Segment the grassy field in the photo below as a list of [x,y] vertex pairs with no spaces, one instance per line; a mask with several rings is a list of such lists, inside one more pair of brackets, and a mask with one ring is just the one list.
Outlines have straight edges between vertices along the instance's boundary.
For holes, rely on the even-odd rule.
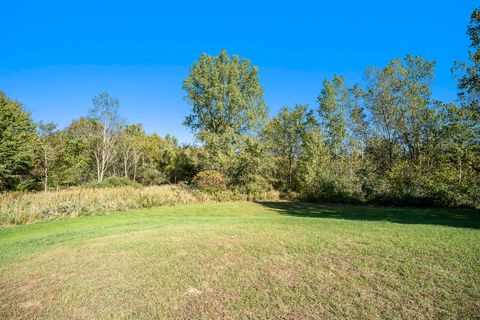
[[480,215],[476,211],[437,209],[398,209],[345,206],[327,206],[286,202],[254,203],[241,202],[195,204],[42,222],[0,229],[0,319],[89,319],[242,318],[393,319],[397,318],[434,319],[478,319],[480,314]]

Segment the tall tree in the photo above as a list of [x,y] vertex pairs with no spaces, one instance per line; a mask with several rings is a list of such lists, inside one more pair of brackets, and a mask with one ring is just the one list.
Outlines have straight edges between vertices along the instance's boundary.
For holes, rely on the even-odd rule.
[[190,75],[185,78],[183,86],[187,94],[187,100],[192,106],[192,112],[183,123],[199,134],[199,139],[203,138],[202,133],[206,133],[218,135],[236,135],[249,134],[260,126],[267,116],[267,111],[263,97],[263,90],[258,79],[258,68],[248,60],[234,55],[230,57],[224,48],[217,57],[203,54],[190,70]]
[[323,135],[317,127],[312,130],[308,131],[304,139],[303,151],[299,161],[299,181],[301,182],[299,187],[302,197],[308,200],[336,200],[334,194],[336,193],[335,182],[332,158],[330,148],[327,144]]
[[119,132],[121,121],[118,110],[119,106],[119,100],[110,96],[107,92],[101,93],[92,100],[94,106],[90,111],[90,118],[96,121],[92,123],[91,132],[91,136],[93,143],[93,154],[95,158],[97,170],[97,178],[98,182],[102,182],[106,172],[115,154],[115,145],[118,132]]
[[49,172],[51,165],[51,163],[55,155],[56,141],[54,136],[56,128],[56,124],[52,123],[45,123],[41,122],[37,124],[37,129],[40,140],[41,146],[41,164],[43,171],[44,189],[45,193],[48,189],[49,177]]
[[321,93],[317,100],[319,105],[318,110],[320,118],[320,123],[325,133],[328,145],[329,145],[333,155],[336,157],[343,155],[346,151],[346,145],[349,101],[349,91],[345,84],[342,76],[335,75],[331,81],[325,79],[323,83],[323,88]]
[[144,157],[147,142],[146,135],[141,125],[137,124],[138,125],[132,125],[132,131],[130,135],[130,141],[132,149],[132,154],[133,176],[133,181],[136,182],[138,173],[138,169],[141,161]]
[[[459,101],[463,111],[463,123],[468,125],[475,135],[471,140],[474,144],[473,149],[475,149],[477,153],[480,153],[480,8],[477,8],[472,12],[470,22],[467,28],[467,34],[471,41],[470,46],[471,50],[468,52],[469,56],[469,61],[466,63],[457,62],[456,66],[459,73],[458,86],[459,90]],[[480,165],[476,167],[479,169]]]
[[429,123],[433,119],[435,106],[432,102],[431,95],[431,85],[434,78],[434,70],[435,62],[428,61],[419,56],[414,56],[408,55],[394,68],[398,68],[398,79],[399,85],[398,104],[400,108],[396,124],[400,137],[402,143],[407,152],[408,157],[415,163],[422,160],[421,154],[431,133]]
[[422,179],[431,168],[431,163],[435,129],[435,122],[439,120],[436,114],[436,106],[431,97],[431,86],[434,76],[434,67],[435,63],[418,56],[407,55],[404,59],[394,59],[386,67],[378,69],[372,68],[367,71],[367,87],[364,97],[365,104],[371,114],[372,134],[369,145],[369,160],[376,167],[377,181],[383,181],[384,185],[383,193],[390,193],[390,197],[401,198],[419,198],[426,197],[422,185]]
[[122,127],[121,131],[119,132],[118,143],[118,148],[123,166],[123,171],[124,177],[129,178],[130,176],[130,168],[133,167],[133,179],[135,182],[138,169],[138,165],[141,157],[143,154],[144,147],[146,143],[147,138],[144,132],[141,124],[130,124]]
[[[186,119],[184,124],[195,132],[197,137],[204,145],[203,162],[206,169],[215,169],[228,176],[231,181],[241,181],[236,178],[244,168],[234,159],[240,157],[243,151],[252,150],[250,141],[251,137],[257,137],[266,119],[267,109],[263,97],[263,91],[258,78],[258,68],[248,60],[234,55],[230,57],[226,50],[222,50],[218,56],[210,56],[204,53],[190,70],[190,74],[184,80],[183,87],[187,94],[186,99],[192,106],[192,112]],[[260,153],[253,152],[252,156]]]
[[275,117],[269,121],[264,131],[263,135],[268,147],[268,149],[276,161],[275,167],[276,175],[279,181],[279,187],[285,187],[288,189],[295,189],[296,175],[298,160],[302,152],[303,140],[307,132],[312,126],[314,121],[313,116],[308,110],[306,105],[295,105],[294,108],[283,107]]
[[98,179],[96,167],[97,166],[94,155],[95,146],[97,140],[98,124],[96,120],[90,118],[82,117],[71,122],[65,129],[58,132],[59,139],[58,152],[58,156],[55,167],[50,169],[50,173],[54,173],[58,181],[58,185],[64,185],[69,186],[83,184],[89,182],[94,179]]
[[179,147],[174,157],[171,171],[171,182],[177,183],[181,181],[186,182],[191,182],[193,177],[199,172],[200,168],[200,154],[205,151],[203,148],[195,146],[188,145],[184,145]]
[[34,181],[31,174],[31,170],[35,164],[35,144],[37,137],[34,124],[29,113],[25,110],[21,104],[6,97],[4,93],[0,91],[0,190],[11,189],[20,189],[33,187]]
[[179,148],[177,139],[169,135],[162,137],[155,133],[145,138],[147,139],[144,148],[145,158],[153,168],[164,176],[167,181],[175,183],[177,179],[175,176],[175,159],[179,151]]
[[358,85],[354,85],[350,92],[351,96],[350,102],[351,102],[349,119],[348,123],[349,139],[349,143],[352,153],[360,156],[362,160],[364,159],[365,151],[367,144],[369,134],[370,130],[369,123],[364,108],[363,104],[361,102],[365,94],[364,91],[359,88]]
[[401,61],[396,59],[383,68],[369,68],[366,72],[366,79],[367,83],[364,97],[366,107],[371,114],[372,128],[375,134],[373,141],[375,145],[374,152],[376,154],[375,161],[383,171],[393,167],[398,153],[399,132],[396,125],[400,114],[399,97],[401,93],[399,89],[400,85],[397,76],[397,67]]
[[460,90],[459,95],[460,99],[474,112],[480,117],[480,8],[477,8],[472,12],[470,22],[467,28],[467,34],[471,40],[469,55],[469,62],[465,63],[457,62],[456,67],[461,74],[459,79],[458,86]]

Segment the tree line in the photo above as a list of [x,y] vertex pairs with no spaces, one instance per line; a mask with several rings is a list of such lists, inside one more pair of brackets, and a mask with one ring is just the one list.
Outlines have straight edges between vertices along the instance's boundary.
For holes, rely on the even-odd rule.
[[348,86],[342,75],[324,80],[315,106],[300,105],[286,106],[271,118],[263,97],[263,88],[259,81],[258,68],[250,61],[222,50],[218,56],[203,54],[191,68],[183,83],[186,97],[192,108],[184,123],[196,136],[198,144],[182,145],[173,137],[145,133],[141,124],[129,124],[119,114],[119,100],[104,92],[93,98],[92,108],[86,116],[75,120],[63,130],[50,123],[34,123],[29,113],[17,102],[0,93],[0,190],[46,189],[91,184],[113,184],[128,181],[145,185],[182,182],[214,188],[228,188],[247,193],[253,193],[274,188],[305,199],[319,201],[408,205],[479,206],[480,199],[480,9],[475,9],[467,29],[471,42],[468,62],[456,64],[454,68],[458,81],[458,100],[453,104],[432,99],[435,62],[411,55],[393,60],[385,66],[366,69],[364,84]]

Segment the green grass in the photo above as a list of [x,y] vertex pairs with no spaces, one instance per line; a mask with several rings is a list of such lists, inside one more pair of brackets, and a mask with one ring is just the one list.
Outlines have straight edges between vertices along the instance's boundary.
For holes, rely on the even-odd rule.
[[253,203],[242,202],[187,205],[50,221],[0,229],[0,318],[39,319],[103,319],[228,318],[311,318],[392,319],[399,318],[434,319],[479,319],[480,310],[480,214],[472,210],[371,208],[350,206],[327,206],[287,202]]

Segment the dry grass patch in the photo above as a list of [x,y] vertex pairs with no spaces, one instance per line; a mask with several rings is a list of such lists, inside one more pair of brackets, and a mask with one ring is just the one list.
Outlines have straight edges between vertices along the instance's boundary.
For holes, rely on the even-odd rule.
[[175,185],[163,185],[159,186],[139,187],[129,186],[106,188],[75,188],[57,191],[30,193],[12,193],[0,194],[0,225],[11,224],[20,224],[62,217],[76,217],[82,214],[93,213],[103,213],[164,206],[207,202],[269,200],[277,200],[279,196],[277,191],[264,192],[253,195],[248,195],[224,189],[214,193],[205,193]]

